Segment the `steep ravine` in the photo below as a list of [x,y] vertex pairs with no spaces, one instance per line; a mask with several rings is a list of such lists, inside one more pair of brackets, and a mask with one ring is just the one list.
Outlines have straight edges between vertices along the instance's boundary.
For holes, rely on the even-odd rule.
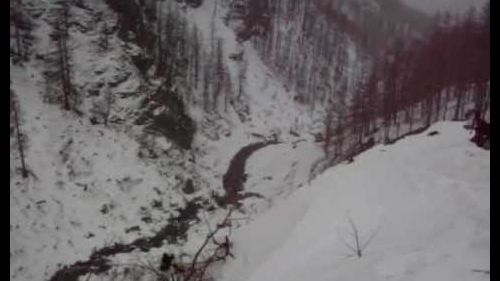
[[[129,253],[135,250],[147,252],[153,248],[160,248],[166,240],[169,243],[175,243],[185,239],[185,236],[190,226],[190,222],[199,220],[197,216],[198,212],[202,207],[196,198],[179,211],[179,215],[169,219],[167,224],[159,231],[155,235],[137,239],[130,243],[118,243],[95,250],[87,260],[83,261],[79,261],[63,267],[53,274],[49,281],[78,281],[79,277],[89,274],[101,274],[106,272],[113,267],[110,258],[119,254]],[[223,197],[225,204],[240,206],[240,201],[249,196],[259,196],[256,194],[246,193],[242,193],[246,176],[245,171],[245,166],[246,162],[252,154],[258,150],[268,146],[278,144],[278,141],[273,140],[250,144],[242,148],[234,155],[226,172],[223,178],[223,186],[226,193]]]

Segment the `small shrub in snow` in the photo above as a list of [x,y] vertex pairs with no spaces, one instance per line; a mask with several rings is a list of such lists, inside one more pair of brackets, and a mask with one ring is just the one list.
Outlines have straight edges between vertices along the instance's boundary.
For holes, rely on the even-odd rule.
[[355,256],[359,258],[363,257],[363,253],[366,248],[375,236],[376,232],[372,232],[371,236],[370,236],[364,241],[362,241],[361,235],[357,226],[353,220],[350,216],[346,216],[347,220],[351,229],[351,230],[348,235],[352,238],[348,241],[344,240],[341,236],[339,236],[344,245],[351,251],[351,255],[348,256]]

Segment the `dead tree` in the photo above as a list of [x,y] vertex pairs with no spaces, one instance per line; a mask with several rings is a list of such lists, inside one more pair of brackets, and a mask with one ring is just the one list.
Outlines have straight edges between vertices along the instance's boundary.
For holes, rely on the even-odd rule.
[[14,62],[18,62],[21,60],[28,60],[29,50],[33,38],[30,32],[32,28],[32,23],[24,8],[22,0],[11,0],[10,5],[10,15],[11,37],[14,41],[13,46],[11,44],[11,54],[14,55]]
[[202,98],[202,102],[204,111],[207,112],[210,110],[211,104],[211,81],[212,77],[211,64],[211,58],[208,58],[208,61],[204,63],[203,68],[203,79]]
[[27,179],[28,175],[28,172],[25,161],[24,148],[23,143],[23,139],[22,134],[20,130],[18,107],[18,105],[16,101],[15,95],[12,89],[10,91],[11,110],[13,115],[15,130],[17,141],[18,148],[20,156],[21,164],[22,177]]
[[338,118],[336,126],[334,130],[335,139],[335,143],[334,145],[335,147],[334,158],[338,158],[343,156],[343,149],[345,134],[345,128],[343,120],[345,117],[345,115],[341,114]]
[[[215,235],[221,230],[230,225],[230,217],[232,213],[233,209],[231,208],[222,222],[218,224],[214,230],[210,230],[209,226],[209,233],[206,237],[204,241],[194,256],[190,266],[188,270],[188,273],[184,280],[184,281],[203,280],[206,271],[209,266],[215,262],[223,259],[227,256],[232,256],[230,249],[231,245],[227,236],[224,243],[218,243],[215,239]],[[199,265],[199,260],[200,256],[206,247],[211,241],[218,246],[207,259],[203,262],[201,268],[197,268]],[[221,255],[219,249],[223,249],[225,254]]]
[[164,50],[162,36],[163,38],[163,30],[164,26],[163,22],[162,1],[158,1],[158,6],[159,6],[157,10],[158,15],[157,16],[157,75],[161,74],[163,70],[164,58]]
[[356,254],[358,258],[361,258],[362,256],[362,250],[360,246],[358,229],[353,221],[349,216],[348,218],[349,222],[351,226],[353,232],[351,233],[354,239],[355,244],[354,242],[355,247],[351,248]]
[[225,80],[225,73],[223,57],[223,52],[222,39],[218,38],[216,42],[215,57],[215,76],[213,98],[213,103],[214,101],[213,107],[214,111],[217,111],[217,106],[222,95],[228,94],[223,92]]
[[192,44],[192,60],[193,68],[192,66],[193,71],[192,75],[193,75],[193,85],[195,89],[198,89],[199,72],[200,64],[200,57],[199,59],[200,53],[200,40],[197,27],[195,25],[192,32],[193,33]]
[[350,226],[351,230],[352,231],[348,234],[352,237],[353,240],[349,242],[346,241],[341,238],[341,239],[343,243],[348,249],[352,251],[352,256],[357,256],[355,257],[361,258],[363,255],[363,253],[366,248],[374,238],[376,236],[377,232],[378,231],[373,231],[370,236],[365,240],[367,241],[362,242],[358,227],[357,226],[354,222],[352,218],[348,215],[347,220]]
[[23,57],[22,53],[21,28],[22,18],[22,14],[20,10],[21,6],[21,2],[22,1],[18,0],[14,2],[14,6],[11,6],[11,24],[13,25],[14,29],[14,34],[15,40],[16,50],[15,52],[18,57]]
[[[238,79],[238,91],[237,98],[239,99],[243,96],[244,92],[244,89],[246,82],[247,71],[248,65],[247,61],[243,58],[242,58],[239,64]],[[241,57],[243,54],[244,53],[241,53]]]
[[334,118],[333,112],[333,108],[331,106],[327,109],[326,116],[324,122],[324,128],[325,126],[324,133],[324,142],[323,149],[326,157],[329,158],[330,152],[329,154],[331,143],[332,145],[332,139],[334,136],[333,118]]
[[57,12],[57,20],[55,24],[55,32],[53,35],[57,45],[58,65],[58,72],[60,79],[62,91],[62,95],[63,107],[66,111],[71,109],[70,103],[70,99],[72,95],[72,87],[70,65],[70,57],[68,49],[69,27],[69,2],[64,0],[59,2],[60,7]]

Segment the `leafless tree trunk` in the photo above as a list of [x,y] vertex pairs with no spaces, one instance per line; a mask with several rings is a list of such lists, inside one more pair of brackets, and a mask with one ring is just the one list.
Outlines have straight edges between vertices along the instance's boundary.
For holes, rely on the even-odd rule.
[[354,222],[350,216],[347,216],[347,219],[352,231],[352,232],[349,233],[352,237],[354,241],[352,242],[342,241],[353,253],[353,254],[359,258],[361,258],[363,254],[363,252],[370,243],[375,237],[377,233],[378,232],[374,230],[368,238],[363,242],[361,240],[360,234],[356,224]]
[[197,28],[196,25],[193,29],[193,56],[194,84],[194,88],[197,89],[198,87],[199,73],[200,63],[199,59],[200,51],[200,41]]
[[353,248],[353,250],[356,254],[358,258],[361,258],[362,256],[362,251],[360,245],[358,229],[353,221],[349,216],[348,219],[348,220],[351,226],[353,232],[352,233],[355,243],[355,248]]
[[345,131],[344,125],[342,119],[345,117],[341,114],[338,119],[336,128],[335,129],[335,140],[336,138],[335,145],[335,153],[334,157],[337,158],[337,157],[341,157],[343,154],[344,136],[345,138],[344,129]]
[[163,34],[163,22],[162,1],[158,1],[158,6],[159,6],[157,10],[158,11],[157,20],[157,67],[156,69],[157,75],[161,74],[164,68],[163,63],[164,65],[164,51],[162,38]]
[[[213,241],[215,235],[222,229],[228,225],[230,217],[232,213],[233,209],[231,208],[222,222],[218,224],[214,230],[210,230],[210,232],[206,237],[204,241],[198,250],[195,254],[191,263],[190,269],[188,274],[184,281],[192,281],[197,271],[196,268],[197,263],[200,256],[203,251],[209,243],[211,241]],[[202,279],[206,269],[207,264],[202,270],[203,270],[201,275],[198,280]],[[209,262],[211,261],[209,258]]]
[[328,108],[324,122],[325,130],[324,135],[324,143],[323,148],[326,158],[328,159],[330,155],[330,153],[329,153],[333,135],[333,129],[334,131],[333,124],[333,110],[332,108]]
[[213,50],[215,49],[215,32],[216,28],[215,24],[215,20],[217,12],[218,2],[217,0],[214,1],[214,6],[211,17],[211,29],[210,46],[213,54]]
[[211,79],[211,68],[210,63],[211,59],[209,57],[208,60],[203,67],[203,89],[202,93],[203,107],[205,112],[209,111],[211,103],[211,93],[210,95],[211,85],[210,83]]
[[244,92],[244,88],[246,83],[247,69],[247,62],[244,57],[239,65],[238,82],[238,93],[237,98],[239,99],[243,96]]
[[409,105],[407,110],[408,114],[409,130],[409,132],[411,132],[413,128],[413,105]]
[[212,106],[215,111],[217,110],[217,106],[221,97],[221,95],[225,95],[229,93],[223,93],[223,86],[225,82],[225,74],[223,57],[222,40],[223,39],[218,38],[217,41],[216,45],[215,70],[215,76],[216,76],[214,93],[213,102],[214,103]]
[[16,48],[17,48],[16,52],[19,57],[22,57],[23,55],[21,41],[21,37],[20,28],[16,25],[14,26],[15,30],[16,44]]
[[13,24],[14,28],[14,33],[16,48],[15,53],[19,59],[25,58],[25,55],[23,51],[23,45],[21,25],[23,25],[24,17],[22,11],[22,1],[20,0],[15,0],[12,2],[11,0],[11,23]]
[[10,93],[11,101],[11,109],[14,116],[14,122],[16,133],[18,148],[20,155],[21,162],[22,168],[21,166],[22,175],[23,179],[28,177],[28,172],[25,161],[23,142],[22,134],[20,130],[19,117],[18,110],[18,106],[14,92],[11,89]]
[[449,86],[445,91],[444,95],[443,108],[443,112],[442,110],[443,115],[442,116],[442,120],[446,120],[448,111],[448,107],[450,91],[451,91]]
[[457,90],[456,105],[453,119],[455,120],[459,120],[461,116],[462,112],[464,95],[465,90],[463,85],[459,85],[461,86],[458,86]]
[[55,29],[56,31],[55,37],[57,45],[57,50],[59,58],[59,73],[62,89],[62,94],[63,108],[66,110],[70,110],[70,97],[72,93],[72,89],[70,73],[69,53],[68,51],[67,42],[69,34],[68,32],[69,24],[69,3],[65,0],[60,2],[61,7],[59,11],[58,18]]

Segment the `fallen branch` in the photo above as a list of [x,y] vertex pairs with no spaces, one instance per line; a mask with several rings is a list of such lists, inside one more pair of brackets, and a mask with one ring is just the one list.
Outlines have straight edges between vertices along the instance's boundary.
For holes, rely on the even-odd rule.
[[[232,213],[233,209],[234,208],[230,208],[229,211],[223,221],[216,226],[215,230],[211,231],[209,229],[209,233],[206,237],[204,241],[196,253],[192,261],[187,275],[184,281],[189,281],[193,280],[194,275],[198,272],[196,265],[201,254],[210,241],[213,241],[214,236],[222,229],[228,225],[229,219]],[[198,280],[202,280],[204,274],[207,268],[210,264],[214,262],[213,258],[214,254],[205,262],[202,270]]]
[[474,269],[472,269],[473,272],[487,274],[489,275],[490,274],[490,270]]

